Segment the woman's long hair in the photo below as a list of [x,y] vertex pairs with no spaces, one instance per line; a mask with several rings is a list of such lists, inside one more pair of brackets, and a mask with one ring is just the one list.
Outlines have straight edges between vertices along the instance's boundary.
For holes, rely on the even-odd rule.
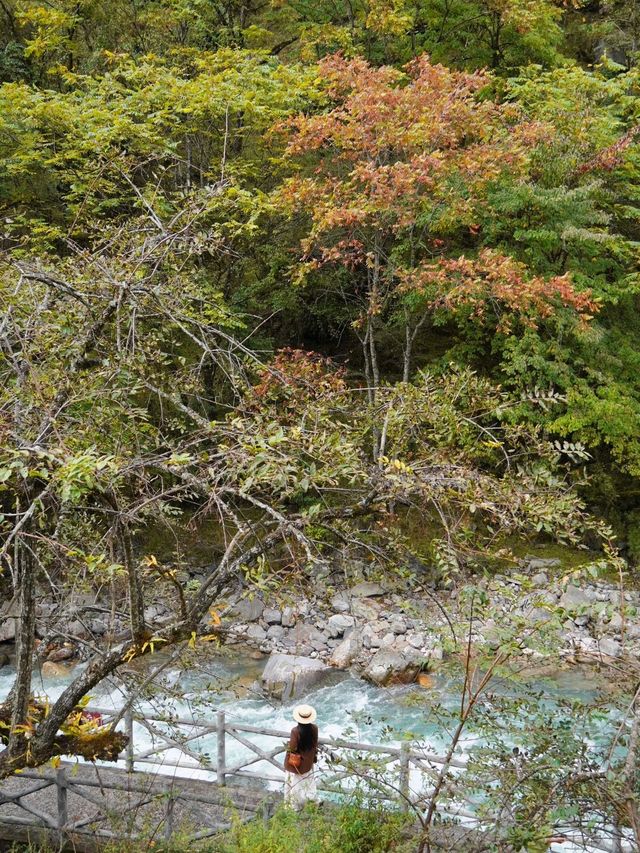
[[299,743],[298,748],[300,752],[305,752],[310,750],[316,746],[316,736],[315,727],[311,724],[298,723],[299,739]]

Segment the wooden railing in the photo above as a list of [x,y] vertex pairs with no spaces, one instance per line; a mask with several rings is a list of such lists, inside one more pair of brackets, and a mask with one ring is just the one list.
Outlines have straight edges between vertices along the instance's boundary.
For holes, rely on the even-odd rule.
[[[284,778],[283,763],[290,732],[238,723],[228,719],[224,710],[218,710],[215,721],[190,718],[137,715],[128,709],[123,716],[125,728],[130,736],[126,757],[126,768],[132,772],[141,765],[180,770],[197,769],[210,772],[220,787],[237,780],[248,780],[269,785],[282,784]],[[356,782],[368,797],[399,804],[406,808],[427,797],[429,792],[423,784],[432,781],[445,761],[445,757],[406,742],[399,746],[388,746],[359,742],[346,739],[320,737],[319,790],[333,795],[350,794]],[[193,742],[207,736],[216,736],[215,760],[193,748]],[[134,722],[145,727],[154,744],[136,752]],[[457,808],[450,805],[442,810],[468,820],[477,820],[474,811],[461,805]],[[229,741],[239,743],[249,754],[233,762],[227,759]],[[452,772],[461,771],[466,767],[466,760],[453,758],[447,763]],[[160,757],[172,748],[178,750],[184,757],[176,760]],[[251,736],[272,740],[274,745],[263,749]],[[92,708],[107,720],[114,714],[104,709]],[[468,800],[471,807],[476,804]]]
[[[179,826],[184,835],[184,823],[179,812],[198,803],[202,808],[197,820],[205,825],[187,827],[187,836],[193,840],[215,835],[229,826],[228,811],[232,807],[238,820],[250,820],[260,813],[270,814],[280,795],[284,774],[282,763],[290,732],[234,722],[220,709],[214,720],[140,714],[127,707],[123,712],[89,706],[86,710],[101,713],[104,723],[124,727],[130,740],[117,769],[68,764],[36,771],[26,771],[0,785],[0,826],[35,828],[56,836],[76,839],[87,836],[109,839],[148,835],[148,821],[151,814],[155,835],[169,840]],[[362,796],[419,813],[428,801],[435,780],[447,759],[409,742],[394,747],[326,737],[320,739],[318,789],[333,799],[352,794],[356,787]],[[464,796],[456,785],[455,796],[440,804],[437,810],[472,827],[481,828],[476,812],[478,802]],[[214,737],[215,757],[199,750],[196,742],[204,737]],[[466,762],[458,756],[448,761],[448,773],[455,775],[465,770]],[[590,848],[607,853],[614,848],[605,842],[589,839]],[[240,745],[246,754],[231,761],[228,747],[232,743]],[[94,807],[92,815],[78,815],[78,798]],[[122,804],[117,797],[127,795],[126,810],[133,818],[122,825]],[[150,745],[135,743],[141,726],[152,740]],[[74,815],[69,814],[69,795],[74,797]],[[166,755],[170,750],[177,750],[176,756]],[[623,843],[619,850],[632,850]]]

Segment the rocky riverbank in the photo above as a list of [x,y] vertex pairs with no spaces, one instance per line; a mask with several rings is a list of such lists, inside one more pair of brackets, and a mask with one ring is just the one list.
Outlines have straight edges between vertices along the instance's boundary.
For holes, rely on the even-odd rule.
[[[508,643],[521,656],[537,661],[559,657],[568,662],[598,662],[624,659],[640,661],[640,593],[610,583],[567,576],[558,560],[525,559],[518,571],[477,581],[474,586],[419,592],[412,588],[364,580],[339,589],[335,577],[327,577],[314,586],[314,595],[291,602],[264,599],[259,594],[233,602],[222,615],[229,645],[246,645],[265,654],[294,656],[306,660],[311,671],[319,669],[311,662],[340,669],[347,669],[375,684],[410,683],[450,654],[459,653],[471,637],[472,646],[494,650]],[[85,596],[76,609],[61,615],[43,655],[52,673],[83,655],[84,641],[107,635],[111,630],[100,601]],[[4,605],[1,625],[0,666],[10,654],[15,614]],[[149,621],[162,619],[170,610],[160,597],[144,614]],[[39,634],[51,637],[51,613],[44,604],[39,611]]]
[[640,593],[604,581],[586,580],[563,573],[559,561],[527,558],[517,572],[507,576],[498,575],[477,582],[476,587],[418,595],[408,590],[400,592],[368,580],[330,595],[303,600],[281,608],[267,604],[258,597],[240,602],[234,607],[230,642],[247,643],[265,653],[300,656],[342,669],[348,669],[374,683],[411,682],[449,654],[459,653],[471,633],[471,645],[491,651],[508,644],[519,656],[538,662],[563,660],[567,663],[601,663],[615,660],[640,661]]

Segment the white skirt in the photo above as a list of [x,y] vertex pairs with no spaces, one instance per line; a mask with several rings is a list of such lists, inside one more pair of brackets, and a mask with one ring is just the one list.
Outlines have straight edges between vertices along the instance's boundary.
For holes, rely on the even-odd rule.
[[317,801],[317,789],[314,769],[304,774],[285,772],[284,795],[285,804],[296,809],[301,809],[308,800]]

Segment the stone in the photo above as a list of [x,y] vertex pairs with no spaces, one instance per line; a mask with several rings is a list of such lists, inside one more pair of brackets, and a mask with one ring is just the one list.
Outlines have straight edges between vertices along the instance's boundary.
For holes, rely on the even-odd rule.
[[66,644],[61,647],[52,650],[47,656],[47,661],[58,662],[70,659],[75,656],[75,651],[72,645]]
[[390,628],[393,633],[397,635],[401,635],[406,634],[407,630],[407,626],[404,620],[400,618],[394,618],[390,624]]
[[365,625],[361,632],[361,639],[362,645],[365,649],[378,648],[381,644],[381,640],[380,638],[373,629],[371,625]]
[[557,558],[539,558],[533,555],[526,555],[524,559],[527,564],[527,569],[531,572],[536,572],[551,568],[557,567],[561,565],[561,561]]
[[245,637],[249,640],[256,642],[262,642],[266,637],[266,631],[260,626],[256,624],[252,624],[248,626]]
[[546,609],[541,607],[537,607],[527,612],[526,616],[529,622],[535,624],[541,624],[550,621],[552,614]]
[[10,659],[8,655],[3,653],[0,653],[0,668],[5,667],[3,666],[8,666],[10,662]]
[[619,611],[614,611],[610,619],[608,624],[608,628],[613,631],[616,631],[621,629],[623,625],[623,620],[621,615]]
[[351,603],[349,595],[344,592],[337,592],[331,599],[331,606],[336,613],[348,613],[351,608]]
[[291,629],[288,633],[287,641],[292,644],[302,643],[313,646],[317,642],[325,643],[325,638],[323,633],[314,626],[303,622],[298,622],[295,627]]
[[331,616],[327,621],[327,633],[330,638],[336,638],[344,635],[345,631],[351,629],[355,624],[355,619],[351,616],[338,613]]
[[382,648],[374,656],[363,673],[364,678],[374,684],[381,686],[397,683],[409,683],[414,682],[420,669],[419,662],[398,651]]
[[12,617],[0,616],[0,643],[9,642],[14,642],[16,635],[16,619]]
[[286,633],[286,629],[281,625],[275,624],[271,624],[266,633],[266,637],[269,639],[281,639]]
[[354,599],[351,606],[351,612],[353,616],[362,621],[367,622],[373,622],[377,620],[379,616],[379,611],[380,605],[369,599]]
[[591,655],[598,651],[598,643],[593,637],[588,636],[584,637],[580,637],[576,638],[577,645],[580,651],[584,652]]
[[319,683],[331,672],[330,668],[320,661],[309,657],[276,653],[270,656],[261,677],[261,688],[268,694],[273,697],[284,701],[304,696],[312,687]]
[[302,617],[308,616],[311,610],[311,606],[308,600],[304,599],[297,602],[297,614]]
[[231,611],[233,616],[245,622],[255,622],[259,620],[265,608],[261,598],[255,597],[251,599],[244,598],[237,602]]
[[592,594],[588,591],[572,585],[568,585],[564,593],[561,595],[559,603],[562,608],[568,611],[575,611],[589,606],[592,601]]
[[282,610],[281,624],[285,627],[294,627],[296,623],[296,618],[294,608],[287,606]]
[[313,650],[318,652],[322,652],[326,651],[329,638],[324,635],[320,635],[319,637],[313,637],[309,642]]
[[107,623],[102,620],[98,619],[93,619],[88,624],[89,630],[96,635],[101,636],[107,633],[108,629]]
[[550,590],[542,589],[528,594],[523,598],[519,608],[525,612],[527,606],[534,607],[545,605],[555,606],[557,599],[557,595]]
[[152,624],[158,621],[162,616],[166,615],[167,610],[165,606],[161,604],[152,604],[144,609],[144,619],[146,624]]
[[390,647],[394,644],[396,637],[391,631],[382,637],[381,646],[384,647]]
[[418,649],[422,648],[425,644],[425,635],[421,633],[410,633],[406,635],[406,640],[409,645],[414,648]]
[[428,649],[424,655],[428,660],[432,661],[441,662],[444,657],[444,651],[441,645],[436,645],[429,649]]
[[531,579],[532,583],[537,587],[544,587],[549,581],[548,575],[544,572],[537,572]]
[[70,635],[83,637],[86,636],[87,630],[84,624],[80,620],[76,619],[67,624],[65,633]]
[[590,621],[590,614],[582,614],[575,617],[574,622],[577,627],[582,628],[586,627]]
[[41,667],[41,675],[45,677],[59,677],[66,676],[69,672],[69,668],[61,663],[50,661],[45,661]]
[[621,643],[613,639],[607,638],[602,638],[598,644],[599,651],[602,657],[616,658],[620,657],[622,653],[622,647]]
[[362,639],[357,631],[353,631],[334,649],[329,661],[329,665],[342,669],[348,668],[355,659],[360,651],[362,644]]
[[262,614],[262,618],[266,624],[271,625],[277,625],[281,624],[282,620],[282,615],[279,609],[272,608],[265,608]]
[[357,598],[363,598],[376,597],[384,595],[385,591],[381,585],[377,583],[365,581],[357,584],[349,590],[352,597]]

